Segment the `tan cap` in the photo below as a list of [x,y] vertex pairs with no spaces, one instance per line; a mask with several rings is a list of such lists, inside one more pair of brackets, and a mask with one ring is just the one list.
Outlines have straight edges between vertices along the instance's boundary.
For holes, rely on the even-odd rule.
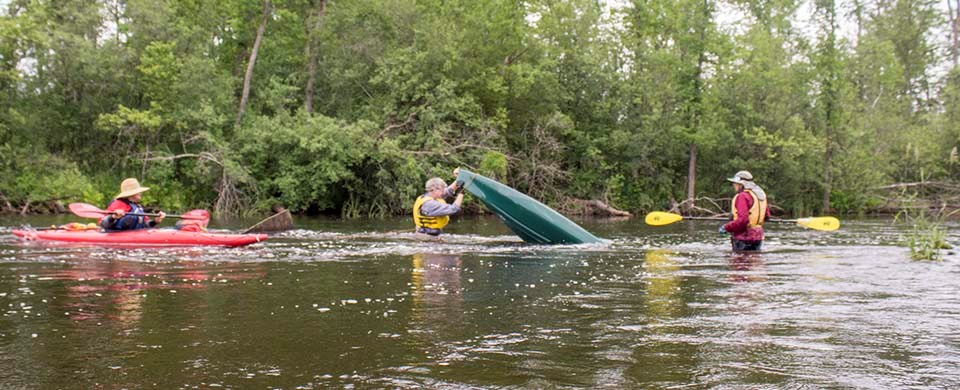
[[753,176],[749,171],[744,170],[737,172],[733,177],[725,179],[734,183],[741,183],[745,181],[753,181]]

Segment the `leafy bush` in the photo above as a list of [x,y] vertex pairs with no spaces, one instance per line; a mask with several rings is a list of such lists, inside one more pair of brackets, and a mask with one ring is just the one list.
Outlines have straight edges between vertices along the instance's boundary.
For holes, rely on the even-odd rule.
[[273,117],[258,117],[239,131],[239,152],[242,164],[254,173],[259,208],[267,208],[271,203],[278,202],[295,212],[311,210],[320,211],[339,209],[349,196],[347,192],[349,188],[359,188],[357,173],[359,166],[374,148],[372,135],[373,127],[371,123],[361,122],[350,124],[323,116],[292,115],[280,113]]
[[28,209],[49,211],[58,209],[57,204],[77,201],[100,203],[104,198],[95,188],[87,177],[82,174],[76,163],[61,157],[39,152],[32,153],[4,146],[0,164],[6,172],[16,172],[16,175],[3,175],[0,179],[0,192],[13,207],[30,206]]
[[483,156],[479,168],[479,173],[499,181],[505,180],[507,176],[507,161],[506,156],[502,153],[494,151],[487,151]]

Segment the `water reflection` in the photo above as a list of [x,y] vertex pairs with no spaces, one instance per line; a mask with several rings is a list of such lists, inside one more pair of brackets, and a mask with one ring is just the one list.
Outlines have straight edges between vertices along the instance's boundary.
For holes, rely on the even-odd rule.
[[122,329],[132,329],[140,322],[149,291],[161,291],[165,293],[174,294],[180,291],[205,289],[212,285],[228,283],[264,277],[266,270],[260,265],[246,265],[241,269],[214,266],[204,261],[185,261],[157,264],[122,261],[105,261],[95,258],[74,258],[69,263],[39,268],[26,267],[18,270],[18,278],[24,281],[32,280],[47,283],[54,283],[61,291],[53,290],[54,298],[48,304],[48,310],[54,313],[63,313],[76,327],[88,323],[92,326],[100,326],[105,319],[109,324]]
[[757,341],[774,332],[776,324],[768,318],[764,310],[768,302],[770,286],[765,283],[769,280],[762,252],[732,252],[729,259],[729,280],[731,285],[725,295],[729,298],[726,307],[727,315],[735,328],[731,329],[732,333],[738,337],[737,343],[747,343],[754,346],[762,346],[762,342]]
[[649,251],[645,253],[643,267],[649,274],[646,280],[646,302],[649,317],[651,322],[662,322],[676,316],[683,304],[680,294],[680,279],[678,274],[679,266],[675,260],[670,257],[673,252],[663,249]]
[[735,283],[763,282],[767,280],[766,269],[766,265],[763,259],[763,254],[758,252],[734,252],[729,261],[731,271],[730,274],[730,280]]
[[439,365],[448,365],[450,360],[458,357],[453,354],[452,343],[463,329],[464,313],[461,280],[462,262],[459,255],[425,253],[412,255],[412,287],[411,330],[422,343],[428,358]]
[[433,323],[437,321],[427,321],[446,318],[451,320],[439,322],[458,322],[462,317],[462,301],[460,273],[461,269],[461,260],[459,255],[422,253],[412,256],[413,269],[412,273],[413,292],[412,296],[414,304],[413,314],[414,318]]
[[719,242],[713,225],[689,223],[657,230],[628,221],[593,225],[617,239],[606,246],[530,246],[497,231],[478,233],[473,224],[457,224],[463,233],[444,243],[422,243],[397,235],[376,233],[391,227],[338,221],[290,232],[251,248],[194,250],[69,248],[22,244],[0,233],[0,366],[0,388],[678,388],[958,388],[960,361],[960,288],[956,282],[960,264],[955,254],[938,263],[911,262],[906,249],[889,245],[897,229],[853,224],[829,235],[790,227],[771,232],[772,252],[732,254]]

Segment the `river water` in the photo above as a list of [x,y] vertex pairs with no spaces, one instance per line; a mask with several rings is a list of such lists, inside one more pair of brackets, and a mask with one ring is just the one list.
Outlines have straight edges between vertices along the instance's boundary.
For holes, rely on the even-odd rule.
[[[69,221],[64,218],[0,219],[0,388],[553,388],[957,388],[960,384],[960,256],[950,253],[940,262],[911,261],[907,249],[895,244],[907,230],[884,221],[845,221],[840,231],[819,232],[788,225],[770,226],[762,254],[734,255],[713,223],[684,222],[661,228],[646,227],[640,218],[617,221],[581,221],[584,227],[611,242],[603,245],[541,246],[524,244],[494,218],[468,217],[453,221],[445,242],[425,242],[397,229],[407,229],[408,219],[348,221],[297,218],[298,228],[245,248],[124,249],[20,243],[9,231],[24,222],[39,226]],[[241,228],[247,221],[212,223],[215,228]],[[951,243],[960,243],[954,227],[948,235]]]

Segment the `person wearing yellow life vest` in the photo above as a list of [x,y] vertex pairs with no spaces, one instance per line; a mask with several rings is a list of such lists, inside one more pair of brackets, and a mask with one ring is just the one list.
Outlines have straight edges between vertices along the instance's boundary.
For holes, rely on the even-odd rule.
[[734,251],[757,251],[761,249],[763,238],[763,224],[770,216],[770,211],[767,202],[767,197],[763,189],[753,182],[753,175],[747,171],[739,171],[733,177],[726,179],[732,183],[737,193],[731,203],[732,220],[719,228],[720,233],[724,234],[728,233],[732,234],[731,242]]
[[[417,233],[427,234],[433,236],[437,236],[442,233],[442,229],[449,223],[450,215],[460,212],[464,194],[458,192],[459,184],[455,183],[448,186],[441,178],[435,177],[428,180],[425,185],[426,193],[418,197],[413,208],[413,216]],[[445,198],[456,198],[452,204],[446,202]],[[458,167],[454,172],[455,177],[459,172]]]

